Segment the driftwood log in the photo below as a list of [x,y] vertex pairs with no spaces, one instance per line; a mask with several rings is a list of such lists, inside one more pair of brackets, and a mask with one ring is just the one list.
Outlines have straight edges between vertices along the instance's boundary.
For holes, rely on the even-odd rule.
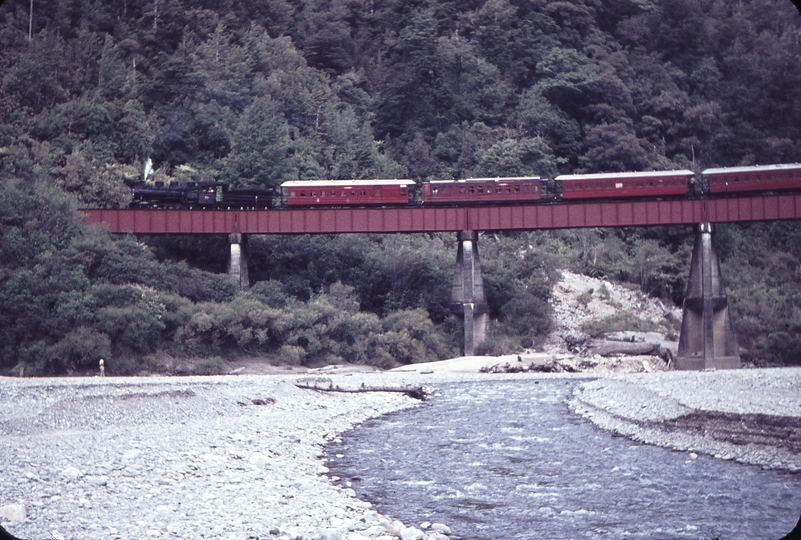
[[295,386],[302,389],[307,389],[319,391],[350,393],[381,392],[391,392],[404,394],[412,398],[423,401],[427,399],[428,393],[422,386],[413,387],[408,385],[404,386],[368,386],[363,383],[358,387],[352,388],[345,388],[338,385],[334,385],[330,379],[322,378],[315,378],[313,379],[301,379],[296,382]]
[[602,356],[623,355],[656,355],[661,347],[658,343],[640,342],[606,341],[592,340],[585,344],[588,353],[595,354]]
[[585,351],[589,354],[593,354],[606,357],[618,355],[652,355],[661,357],[668,364],[673,361],[672,354],[669,349],[663,348],[659,343],[653,342],[601,341],[603,340],[591,340],[585,343]]

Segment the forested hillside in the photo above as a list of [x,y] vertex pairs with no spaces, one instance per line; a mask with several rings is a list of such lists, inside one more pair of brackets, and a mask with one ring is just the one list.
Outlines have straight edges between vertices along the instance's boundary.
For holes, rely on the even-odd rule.
[[[262,355],[305,364],[348,361],[390,365],[458,354],[460,324],[446,312],[455,249],[451,237],[252,238],[252,291],[238,294],[223,275],[227,246],[223,239],[112,237],[75,219],[75,208],[126,206],[149,158],[159,181],[220,180],[237,185],[275,185],[287,179],[396,177],[433,178],[613,171],[796,162],[801,153],[801,17],[788,0],[468,0],[269,0],[249,1],[7,0],[0,8],[0,368],[5,373],[60,373],[94,367],[101,356],[116,374],[158,365],[160,355],[208,357],[211,371],[228,355]],[[643,230],[593,230],[484,236],[481,242],[491,313],[495,321],[495,349],[539,339],[547,330],[548,296],[558,265],[638,284],[645,292],[681,302],[693,236],[688,228]],[[719,227],[717,239],[732,302],[732,317],[747,359],[762,362],[801,362],[801,228],[793,223]]]

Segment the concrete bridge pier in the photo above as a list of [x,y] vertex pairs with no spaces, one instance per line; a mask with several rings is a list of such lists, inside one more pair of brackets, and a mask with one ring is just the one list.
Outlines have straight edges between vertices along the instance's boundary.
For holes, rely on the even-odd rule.
[[450,307],[451,312],[464,320],[464,356],[474,356],[475,349],[489,337],[490,323],[487,303],[484,290],[477,244],[479,234],[475,231],[463,231],[458,233],[458,246],[456,266],[454,277]]
[[712,223],[703,223],[696,226],[696,235],[687,290],[684,301],[682,325],[676,362],[677,370],[727,369],[740,368],[741,364],[736,338],[731,325],[726,294],[720,270],[719,260],[712,242]]
[[247,236],[239,233],[228,234],[230,249],[228,267],[227,272],[230,279],[237,284],[239,290],[247,290],[249,286],[248,261],[247,250]]

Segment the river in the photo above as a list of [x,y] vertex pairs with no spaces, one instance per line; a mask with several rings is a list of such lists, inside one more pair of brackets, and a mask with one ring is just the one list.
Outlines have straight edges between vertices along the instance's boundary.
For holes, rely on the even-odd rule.
[[440,387],[438,395],[417,409],[396,413],[369,422],[343,436],[342,443],[328,447],[328,465],[334,475],[381,511],[414,527],[425,521],[448,524],[455,535],[467,540],[608,538],[612,539],[775,540],[788,533],[798,520],[801,503],[801,476],[635,443],[601,430],[569,410],[566,403],[577,382],[563,379],[451,383]]

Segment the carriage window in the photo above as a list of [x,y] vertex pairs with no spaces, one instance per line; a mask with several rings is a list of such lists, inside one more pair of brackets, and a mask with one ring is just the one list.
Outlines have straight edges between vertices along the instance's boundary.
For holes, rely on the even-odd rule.
[[529,186],[528,184],[524,184],[523,187],[523,192],[528,192],[529,190]]
[[754,181],[758,183],[759,181],[760,183],[760,177],[761,176],[757,175],[754,177]]
[[473,188],[472,186],[468,188],[468,192],[469,194],[473,194],[474,192],[474,186]]
[[436,188],[432,188],[432,194],[438,194],[438,189]]
[[[447,193],[447,187],[443,187],[442,189],[442,193],[445,194]],[[402,193],[405,193],[405,188],[402,188]]]
[[507,193],[511,193],[511,187],[509,186],[505,186],[505,192]]
[[310,196],[315,197],[316,197],[316,193],[315,191],[311,191]]
[[572,185],[570,184],[564,184],[563,186],[566,191],[572,190]]
[[[405,186],[401,186],[400,188],[400,192],[403,196],[404,195],[407,193],[407,187]],[[443,189],[443,193],[445,190],[446,189]]]
[[632,181],[628,181],[627,183],[626,181],[626,186],[627,188],[631,188],[633,187],[633,183]]
[[733,176],[733,182],[735,183],[739,183],[739,177],[735,176],[734,178]]
[[519,185],[515,185],[514,187],[514,191],[515,193],[519,193],[520,191],[520,187]]
[[301,197],[305,197],[305,191],[301,191],[300,194]]
[[460,187],[459,192],[460,194],[464,194],[465,193],[465,189],[464,187]]
[[643,187],[643,182],[641,181],[637,181],[636,183],[636,187]]
[[326,195],[326,191],[325,190],[321,190],[320,195],[322,197],[324,197]]
[[744,183],[748,183],[750,181],[750,177],[747,175],[745,175],[744,178]]
[[340,194],[340,196],[344,197],[345,195],[346,197],[346,191],[344,190],[342,190]]
[[651,181],[647,181],[646,183],[646,187],[653,187],[653,182]]
[[771,174],[769,173],[767,173],[765,177],[766,181],[767,182],[771,181]]
[[599,182],[595,185],[596,190],[597,189],[603,189],[603,183]]
[[685,179],[679,179],[678,181],[678,185],[685,185]]
[[662,187],[664,185],[664,181],[662,179],[658,179],[660,180],[657,180],[657,185],[658,187]]
[[290,191],[290,197],[295,197],[296,195],[295,191]]
[[612,189],[613,187],[613,183],[611,182],[607,182],[605,186],[606,189]]
[[575,185],[575,189],[577,190],[581,190],[583,186],[582,185],[581,183],[576,183]]
[[592,183],[588,182],[585,186],[587,190],[592,190],[593,186]]
[[532,188],[532,192],[536,192],[538,191],[538,187],[537,185],[533,185]]
[[479,186],[477,189],[477,191],[480,195],[481,194],[485,191],[484,190],[483,186]]
[[360,195],[362,196],[366,196],[366,190],[360,190]]
[[788,179],[792,179],[793,177],[793,171],[788,171]]
[[376,189],[375,192],[375,196],[379,196],[381,195],[381,191],[380,189]]

